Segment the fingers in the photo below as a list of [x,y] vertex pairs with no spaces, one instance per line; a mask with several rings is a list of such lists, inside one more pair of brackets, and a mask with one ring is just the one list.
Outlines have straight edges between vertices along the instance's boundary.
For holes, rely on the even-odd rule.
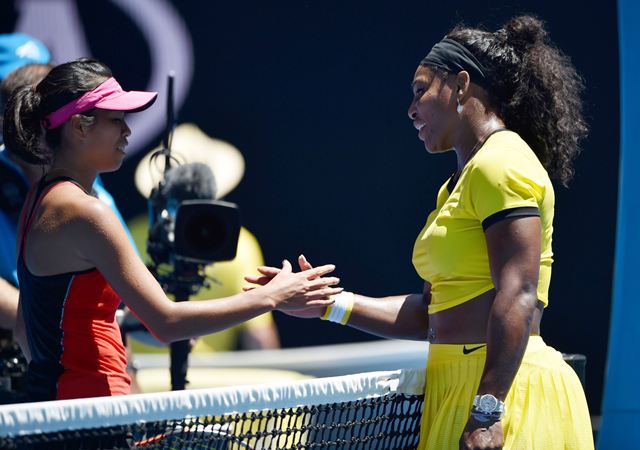
[[340,283],[340,278],[336,277],[326,277],[324,278],[318,278],[310,280],[306,284],[309,290],[316,290],[327,287],[335,285]]
[[322,298],[318,299],[312,299],[306,300],[302,303],[294,304],[285,304],[279,305],[277,309],[281,311],[293,312],[293,315],[300,317],[319,317],[326,311],[326,307],[334,303],[334,300],[327,298]]
[[291,273],[292,271],[292,267],[290,262],[286,259],[284,259],[282,265],[282,271],[286,273]]
[[249,276],[245,276],[244,279],[246,281],[253,284],[265,285],[272,279],[271,277],[263,276],[256,276],[253,275]]
[[318,306],[328,306],[334,303],[334,300],[325,298],[323,299],[308,300],[305,304],[307,307]]
[[280,273],[281,269],[279,268],[272,267],[268,266],[261,266],[257,268],[258,272],[266,276],[273,277]]
[[324,265],[304,271],[305,276],[309,280],[325,275],[335,270],[335,265],[331,264]]
[[302,253],[298,258],[298,263],[301,270],[303,271],[312,269],[313,267],[307,260],[305,256]]
[[[326,287],[326,288],[314,290],[305,294],[305,298],[309,301],[310,300],[323,300],[327,299],[331,296],[341,293],[344,289],[340,287],[336,288]],[[333,304],[333,299],[329,301]],[[309,303],[307,301],[307,306]]]

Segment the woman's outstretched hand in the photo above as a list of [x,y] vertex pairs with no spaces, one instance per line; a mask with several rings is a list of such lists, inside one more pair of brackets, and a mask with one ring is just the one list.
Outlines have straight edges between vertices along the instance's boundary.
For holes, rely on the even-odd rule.
[[258,269],[262,276],[256,277],[244,277],[248,281],[255,284],[261,285],[266,295],[274,301],[275,309],[283,311],[301,309],[309,307],[319,307],[323,309],[334,301],[329,297],[341,293],[343,289],[335,286],[340,280],[336,277],[323,277],[335,270],[335,266],[330,264],[294,273],[288,260],[284,260],[282,268],[262,267]]
[[[333,302],[326,296],[323,303],[314,303],[308,302],[304,305],[296,307],[292,306],[291,308],[282,309],[282,311],[289,315],[301,318],[317,318],[323,315],[327,306]],[[257,269],[261,276],[245,276],[244,278],[247,282],[261,286],[266,286],[280,274],[284,269],[266,266],[262,266]],[[304,255],[298,256],[298,262],[301,272],[295,275],[305,274],[308,281],[316,281],[320,275],[316,272],[324,267],[335,267],[331,265],[314,268],[306,259]],[[328,295],[335,295],[341,292],[343,288],[333,288],[333,291]],[[253,287],[248,287],[244,290],[249,290],[254,289]],[[340,279],[334,278],[337,282],[332,284],[337,284]]]

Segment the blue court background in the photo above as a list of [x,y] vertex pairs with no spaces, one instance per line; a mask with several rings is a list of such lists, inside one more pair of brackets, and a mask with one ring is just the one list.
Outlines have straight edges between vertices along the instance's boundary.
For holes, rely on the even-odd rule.
[[638,235],[640,228],[640,178],[638,174],[640,166],[640,153],[637,146],[640,141],[640,89],[637,78],[640,68],[640,34],[638,27],[640,20],[640,4],[634,0],[619,0],[618,5],[620,56],[620,106],[621,110],[620,125],[620,160],[617,233],[615,267],[609,348],[603,409],[602,425],[598,439],[598,448],[602,450],[609,449],[637,448],[637,433],[640,422],[640,353],[637,348],[640,343],[640,297],[638,291],[638,277],[640,246]]

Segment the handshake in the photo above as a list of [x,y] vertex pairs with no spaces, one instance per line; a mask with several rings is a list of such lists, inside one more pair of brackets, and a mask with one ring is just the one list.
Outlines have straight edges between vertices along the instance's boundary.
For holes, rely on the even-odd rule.
[[243,277],[246,281],[257,286],[244,288],[245,291],[251,291],[260,292],[270,300],[273,309],[279,310],[293,316],[304,318],[316,318],[324,315],[328,307],[334,303],[333,296],[343,293],[343,288],[334,286],[341,282],[338,277],[325,277],[335,270],[335,266],[331,264],[321,266],[314,268],[306,259],[303,254],[298,257],[299,272],[293,272],[292,266],[288,260],[284,260],[281,268],[262,266],[258,268],[259,275]]

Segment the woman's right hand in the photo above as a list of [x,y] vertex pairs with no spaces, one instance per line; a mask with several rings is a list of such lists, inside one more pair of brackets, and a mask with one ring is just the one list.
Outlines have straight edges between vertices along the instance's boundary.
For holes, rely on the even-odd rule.
[[329,297],[338,294],[344,289],[335,286],[340,280],[336,277],[323,277],[335,270],[334,264],[325,265],[295,273],[293,273],[290,261],[284,260],[282,269],[268,268],[274,275],[261,289],[270,298],[274,301],[274,309],[285,311],[296,310],[308,308],[324,308],[334,302]]

